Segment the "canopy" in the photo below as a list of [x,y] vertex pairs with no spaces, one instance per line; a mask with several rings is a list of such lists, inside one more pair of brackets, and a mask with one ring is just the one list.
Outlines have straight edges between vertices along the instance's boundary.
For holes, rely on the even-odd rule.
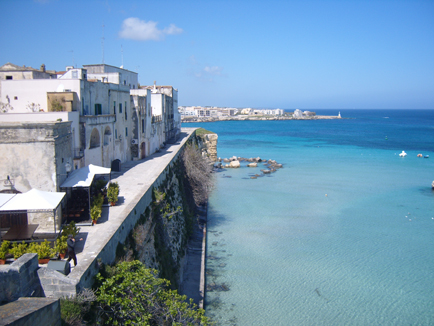
[[90,187],[91,184],[95,175],[100,174],[110,174],[112,169],[98,166],[91,164],[87,166],[73,171],[61,186],[61,188],[87,187]]
[[0,194],[0,207],[1,207],[12,198],[17,194],[1,193]]
[[4,211],[39,210],[55,210],[59,205],[66,193],[60,192],[50,192],[42,191],[35,189],[33,189],[23,194],[16,194],[6,202],[0,207],[0,211]]

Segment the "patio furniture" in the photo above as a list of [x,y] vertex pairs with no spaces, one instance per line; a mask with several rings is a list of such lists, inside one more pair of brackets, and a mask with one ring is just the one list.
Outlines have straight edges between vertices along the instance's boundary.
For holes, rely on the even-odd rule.
[[9,228],[9,229],[6,234],[2,237],[2,240],[31,240],[36,229],[38,228],[39,224],[28,224],[26,225],[15,225]]

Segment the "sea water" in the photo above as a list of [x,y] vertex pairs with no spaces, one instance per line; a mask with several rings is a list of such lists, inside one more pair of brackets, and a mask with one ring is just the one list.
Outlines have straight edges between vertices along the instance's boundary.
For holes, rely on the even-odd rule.
[[[434,325],[434,193],[430,187],[434,177],[434,110],[348,110],[341,112],[342,117],[351,119],[294,121],[233,121],[185,125],[204,128],[218,133],[218,157],[261,157],[282,163],[283,167],[270,175],[253,179],[249,178],[264,168],[261,164],[256,168],[225,169],[215,174],[216,185],[209,199],[206,274],[205,312],[220,325]],[[317,111],[317,114],[338,115],[333,111]],[[402,150],[408,152],[406,157],[399,157]],[[418,158],[419,153],[432,158]]]

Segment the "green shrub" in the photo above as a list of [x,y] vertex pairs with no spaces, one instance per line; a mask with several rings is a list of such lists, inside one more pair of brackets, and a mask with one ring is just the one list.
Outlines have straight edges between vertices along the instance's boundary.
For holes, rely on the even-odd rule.
[[14,257],[16,260],[27,252],[27,245],[23,240],[22,243],[14,243],[13,242],[12,247],[9,251]]
[[131,262],[124,262],[115,266],[116,271],[111,277],[104,279],[102,275],[98,273],[97,278],[101,285],[97,291],[97,300],[101,318],[101,324],[106,325],[123,325],[127,324],[138,325],[210,325],[209,319],[205,317],[203,309],[197,309],[196,305],[191,300],[187,302],[187,297],[178,294],[176,290],[172,290],[168,289],[169,281],[155,277],[157,270],[147,269],[140,261],[133,261]]
[[118,183],[116,182],[110,182],[108,187],[107,192],[108,201],[112,203],[116,203],[118,201],[118,197],[120,189]]
[[7,254],[9,250],[10,242],[6,240],[5,240],[1,243],[0,252],[0,259],[4,260],[5,259]]
[[76,226],[74,221],[73,220],[70,224],[63,226],[62,231],[62,236],[66,236],[67,237],[70,233],[74,238],[79,232],[80,230],[81,229]]
[[56,239],[56,241],[54,245],[54,251],[57,253],[65,253],[67,250],[67,236],[65,235],[63,235]]
[[54,250],[51,247],[49,242],[45,239],[44,242],[37,243],[37,242],[30,243],[27,248],[26,252],[29,253],[34,253],[38,254],[38,259],[43,259],[53,257],[55,254]]

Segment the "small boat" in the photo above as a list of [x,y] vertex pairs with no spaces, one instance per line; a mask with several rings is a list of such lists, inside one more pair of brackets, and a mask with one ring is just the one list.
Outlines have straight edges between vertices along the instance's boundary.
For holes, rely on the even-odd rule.
[[429,155],[425,155],[424,158],[429,158]]
[[405,151],[402,151],[399,155],[400,157],[404,157],[408,155],[407,154]]

